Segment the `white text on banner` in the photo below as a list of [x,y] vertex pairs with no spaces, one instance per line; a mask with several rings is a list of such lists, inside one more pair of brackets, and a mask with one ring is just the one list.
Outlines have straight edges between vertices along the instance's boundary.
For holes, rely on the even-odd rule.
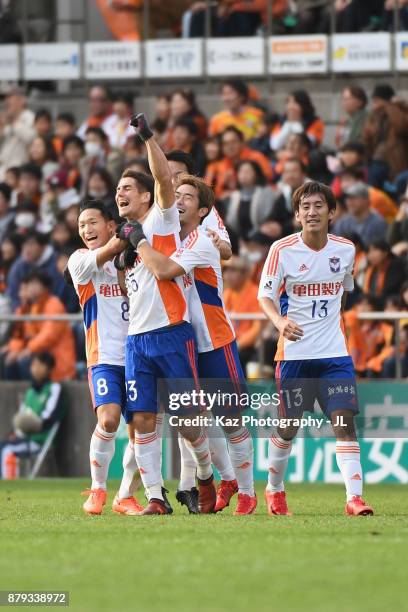
[[141,44],[136,41],[132,42],[110,41],[105,42],[91,42],[85,44],[85,77],[89,79],[134,79],[141,78],[142,74],[141,61]]
[[44,44],[28,44],[23,46],[23,72],[25,80],[53,80],[76,79],[80,77],[80,45],[77,43],[48,43]]
[[165,40],[153,40],[145,42],[145,50],[146,54],[145,65],[145,75],[150,78],[183,77],[200,77],[203,73],[202,48],[202,39],[167,39]]
[[269,73],[273,74],[326,73],[328,70],[328,37],[324,35],[317,35],[295,36],[287,36],[271,37],[269,40]]
[[383,32],[377,32],[375,33],[343,34],[337,34],[332,36],[332,68],[333,72],[378,72],[389,71],[391,68],[391,34]]
[[206,45],[206,59],[207,73],[211,76],[234,75],[262,75],[264,72],[264,42],[262,37],[246,38],[222,38],[208,39]]

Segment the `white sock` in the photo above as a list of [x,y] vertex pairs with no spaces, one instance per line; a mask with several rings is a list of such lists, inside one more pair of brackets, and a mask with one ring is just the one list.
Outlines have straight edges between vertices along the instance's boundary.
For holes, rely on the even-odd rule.
[[195,460],[197,468],[197,477],[201,480],[206,480],[213,474],[211,464],[211,457],[208,439],[205,432],[203,430],[194,442],[186,441],[187,446],[191,452]]
[[148,433],[142,434],[135,432],[135,442],[134,447],[136,460],[138,465],[143,484],[145,488],[147,496],[149,500],[153,498],[162,500],[161,483],[162,482],[160,468],[160,442],[158,439],[156,431]]
[[162,458],[163,442],[162,437],[163,439],[164,414],[165,413],[158,413],[156,416],[156,431],[157,435],[160,445],[160,467],[161,481],[161,485],[164,486],[164,483],[162,475]]
[[254,496],[253,459],[253,444],[251,435],[246,427],[242,427],[241,429],[232,433],[228,434],[229,447],[231,460],[235,473],[238,484],[239,493]]
[[220,475],[222,480],[228,481],[235,480],[235,474],[229,453],[226,439],[223,430],[220,426],[213,424],[207,431],[211,456],[211,460],[217,469]]
[[283,482],[293,442],[285,440],[277,433],[272,435],[269,441],[268,454],[268,463],[269,467],[268,472],[268,478],[267,491],[272,493],[284,491],[284,484]]
[[115,440],[116,432],[111,433],[104,430],[97,424],[91,438],[89,455],[90,459],[90,466],[92,482],[91,487],[93,489],[98,489],[100,488],[106,490],[106,483],[108,475],[109,466],[115,451]]
[[136,461],[134,449],[134,442],[129,440],[128,444],[125,449],[122,465],[123,465],[123,475],[118,494],[118,497],[121,499],[128,498],[132,496],[131,487],[135,474],[138,469],[137,461]]
[[360,460],[360,447],[358,441],[336,441],[336,458],[338,467],[342,475],[346,488],[347,502],[354,496],[361,496],[363,483],[361,463]]
[[179,434],[178,437],[178,441],[180,452],[181,460],[180,479],[178,487],[178,490],[190,490],[196,486],[196,476],[197,468],[195,460],[191,452],[186,443],[185,439]]

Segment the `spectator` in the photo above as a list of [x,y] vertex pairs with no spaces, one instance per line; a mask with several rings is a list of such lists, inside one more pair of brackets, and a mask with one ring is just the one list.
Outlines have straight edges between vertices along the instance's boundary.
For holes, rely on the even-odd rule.
[[4,478],[6,474],[6,462],[9,454],[20,456],[38,454],[48,435],[50,428],[62,418],[61,385],[57,382],[51,382],[50,377],[55,364],[55,358],[48,352],[41,352],[33,355],[30,367],[31,386],[26,390],[18,411],[13,420],[13,429],[9,434],[6,441],[0,442],[0,478]]
[[[73,235],[69,227],[61,216],[54,226],[50,236],[50,241],[56,253],[67,252],[72,253],[83,246],[82,241],[78,237]],[[58,270],[61,272],[59,268],[57,263]]]
[[51,114],[47,108],[41,108],[35,113],[34,124],[36,135],[45,139],[51,139],[52,135],[52,118]]
[[381,240],[385,239],[387,225],[384,219],[375,212],[370,209],[369,193],[367,187],[364,183],[356,183],[348,188],[345,192],[347,214],[334,224],[332,231],[335,234],[343,236],[353,233],[358,234],[365,245],[368,246],[376,240]]
[[336,20],[336,31],[342,33],[347,33],[374,30],[379,28],[383,10],[384,0],[371,0],[368,4],[366,0],[335,0]]
[[7,293],[11,299],[13,310],[19,305],[19,287],[22,280],[28,276],[33,270],[44,272],[48,274],[52,281],[52,292],[57,296],[61,296],[64,291],[64,282],[56,267],[56,258],[54,250],[48,242],[48,236],[32,231],[26,237],[22,246],[22,250],[21,254],[11,267],[9,274],[9,281],[7,289]]
[[67,184],[69,187],[73,187],[78,191],[80,191],[82,183],[81,170],[81,161],[85,154],[85,149],[83,141],[77,135],[67,136],[63,142],[60,168],[67,173]]
[[302,132],[297,134],[293,133],[289,135],[287,142],[284,148],[276,152],[275,156],[277,161],[275,165],[274,170],[277,175],[281,175],[283,171],[283,167],[286,161],[291,160],[300,160],[302,163],[305,169],[309,167],[309,160],[311,148],[311,142],[306,134]]
[[206,156],[207,165],[213,162],[219,161],[222,157],[221,141],[219,136],[214,136],[206,139],[204,143],[205,154]]
[[[47,351],[51,353],[55,360],[55,366],[52,371],[51,380],[58,381],[74,378],[75,374],[75,350],[73,333],[68,322],[47,320],[49,321],[24,321],[17,337],[13,334],[7,346],[5,362],[5,377],[9,380],[29,380],[29,370],[33,353]],[[44,272],[37,270],[32,272],[25,278],[28,294],[28,310],[24,309],[27,314],[36,315],[40,314],[49,315],[64,314],[66,311],[63,304],[59,298],[51,293],[52,279]]]
[[[394,201],[389,196],[379,189],[371,186],[367,185],[368,194],[369,196],[370,208],[383,217],[387,223],[391,223],[397,214],[398,209]],[[342,195],[349,187],[362,182],[365,174],[363,168],[345,168],[340,175],[340,195]]]
[[195,174],[195,166],[193,158],[187,153],[183,151],[177,150],[169,152],[166,156],[170,169],[172,176],[173,182],[177,181],[180,175],[185,173],[193,175]]
[[193,159],[198,176],[203,176],[206,166],[206,160],[204,147],[198,139],[198,125],[188,118],[181,118],[176,121],[173,128],[172,139],[175,149],[184,151],[190,155]]
[[225,110],[215,114],[211,119],[209,125],[209,135],[212,136],[222,134],[228,126],[235,126],[244,135],[244,139],[248,140],[257,136],[263,113],[260,109],[253,106],[248,105],[249,95],[249,89],[245,82],[239,79],[226,81],[222,84],[221,91],[221,97]]
[[383,15],[382,16],[382,25],[381,29],[389,30],[393,32],[395,29],[395,8],[399,9],[398,10],[398,15],[397,22],[399,26],[399,31],[408,31],[408,4],[407,0],[386,0],[385,2]]
[[86,130],[85,139],[85,157],[80,161],[82,179],[83,181],[82,190],[84,190],[90,171],[96,167],[104,167],[110,174],[114,183],[118,182],[124,167],[124,157],[121,151],[117,149],[111,149],[108,139],[104,131],[100,128],[95,127],[91,127]]
[[15,232],[23,237],[32,230],[36,228],[39,220],[38,215],[38,207],[31,202],[27,201],[20,204],[14,209],[15,213],[14,223],[15,227]]
[[5,235],[9,232],[12,227],[14,220],[15,214],[10,208],[11,189],[7,183],[3,182],[4,183],[0,183],[0,242],[2,241]]
[[267,157],[271,157],[272,153],[270,146],[270,134],[275,124],[278,120],[277,116],[273,114],[266,114],[261,117],[258,127],[257,135],[248,141],[248,146],[253,149],[259,151]]
[[272,176],[272,169],[268,159],[263,155],[257,151],[252,150],[245,146],[244,137],[241,131],[234,126],[230,126],[222,133],[222,149],[224,157],[220,161],[209,164],[207,168],[205,177],[208,182],[214,186],[215,194],[217,199],[225,198],[237,187],[237,181],[236,168],[239,161],[244,160],[252,160],[257,162],[260,166],[267,180],[271,182]]
[[[402,328],[400,334],[400,348],[399,346],[401,365],[401,375],[404,379],[408,377],[408,324],[405,324]],[[390,379],[396,377],[396,355],[395,347],[392,347],[392,353],[384,359],[382,366],[381,377]]]
[[408,251],[408,196],[403,196],[400,203],[398,212],[392,224],[388,230],[388,241],[392,248],[393,253],[398,256],[405,255]]
[[81,125],[77,132],[78,136],[84,140],[86,133],[89,128],[103,128],[103,124],[110,116],[112,112],[112,108],[111,95],[107,87],[102,85],[94,85],[90,90],[88,95],[89,115]]
[[38,165],[34,163],[27,163],[20,167],[20,175],[17,194],[17,204],[27,203],[34,204],[38,209],[41,199],[41,193],[42,171]]
[[156,97],[155,106],[155,121],[160,120],[167,124],[170,116],[170,95],[166,94],[161,94]]
[[393,180],[400,173],[408,168],[408,107],[405,102],[396,98],[392,86],[386,85],[376,85],[372,95],[372,107],[365,124],[363,136],[368,162],[368,183],[373,186],[382,189],[386,181]]
[[335,176],[331,184],[331,188],[336,198],[340,198],[342,194],[341,183],[341,173],[349,169],[358,171],[358,178],[355,180],[366,182],[367,178],[367,173],[364,166],[365,160],[365,150],[363,144],[350,142],[342,146],[339,150],[336,156],[331,155],[327,156],[327,164],[330,170]]
[[53,139],[54,147],[58,155],[62,153],[64,141],[68,138],[75,135],[76,129],[76,122],[75,118],[73,114],[69,112],[63,112],[58,115],[56,120],[55,131],[55,135]]
[[130,126],[130,120],[133,113],[133,94],[126,92],[124,92],[115,96],[113,106],[113,113],[104,121],[102,128],[108,137],[111,148],[120,148],[124,146],[128,138],[134,135],[134,130],[132,126]]
[[297,188],[304,184],[307,181],[306,168],[300,159],[296,158],[286,160],[283,166],[281,179],[276,185],[278,189],[283,195],[287,212],[293,214],[292,203],[292,195]]
[[[250,263],[241,257],[234,255],[225,263],[224,270],[224,301],[228,312],[232,314],[247,313],[260,313],[260,310],[257,298],[258,287],[250,278]],[[240,359],[244,369],[249,361],[256,360],[256,343],[260,334],[261,328],[261,321],[242,321],[233,321],[239,353]]]
[[16,86],[12,86],[5,95],[4,110],[0,115],[0,180],[3,180],[7,168],[14,166],[19,166],[28,160],[28,147],[35,135],[34,122],[34,113],[30,110],[26,108],[27,102],[26,98],[22,89]]
[[253,231],[248,235],[248,240],[240,249],[240,255],[249,261],[252,265],[250,276],[251,280],[258,286],[259,286],[260,281],[264,264],[267,258],[273,240],[267,235],[259,231]]
[[115,191],[111,176],[105,168],[100,168],[96,167],[91,170],[89,174],[85,197],[84,199],[94,199],[101,200],[106,205],[113,205],[115,202],[114,197]]
[[375,240],[369,246],[367,255],[368,265],[364,277],[363,290],[366,295],[371,295],[377,297],[381,302],[382,306],[384,306],[386,298],[394,294],[397,294],[404,280],[405,273],[403,261],[392,254],[390,246],[385,240]]
[[51,231],[55,224],[59,213],[73,205],[79,203],[80,199],[79,194],[75,188],[68,186],[68,173],[63,170],[59,170],[50,176],[47,182],[47,187],[42,197],[40,208],[40,223],[37,228],[43,233],[47,233]]
[[6,291],[9,272],[13,264],[20,254],[21,248],[21,239],[18,235],[10,233],[2,238],[0,245],[0,295],[3,295]]
[[232,228],[239,237],[244,241],[248,240],[249,234],[254,230],[259,230],[268,235],[275,241],[288,233],[292,227],[291,214],[287,211],[284,198],[279,192],[266,185],[266,179],[260,167],[256,162],[249,160],[239,162],[237,169],[237,190],[233,191],[226,202],[226,210],[225,221],[228,227]]
[[366,93],[364,89],[358,86],[348,86],[343,89],[341,97],[341,104],[346,116],[341,119],[336,130],[336,146],[338,148],[350,142],[359,143],[363,140],[363,128],[368,114],[366,108],[368,101]]
[[37,135],[30,144],[29,151],[29,156],[30,162],[36,164],[41,169],[43,182],[44,187],[45,181],[58,169],[57,156],[53,145],[52,140],[46,137]]
[[290,134],[305,132],[313,144],[317,146],[321,144],[324,134],[324,125],[322,121],[316,114],[315,109],[308,93],[304,90],[294,90],[288,97],[286,105],[286,114],[282,121],[278,122],[272,131],[270,145],[272,150],[277,151],[285,146],[289,138]]
[[128,169],[137,172],[141,172],[145,174],[147,174],[151,176],[151,172],[148,161],[146,158],[136,158],[126,163],[126,170]]
[[167,149],[178,148],[173,139],[173,130],[177,121],[186,119],[191,121],[197,126],[196,135],[198,140],[204,140],[207,135],[207,121],[205,117],[198,107],[196,100],[195,95],[191,90],[177,89],[172,94],[170,98],[170,113],[167,125],[168,130],[167,135]]

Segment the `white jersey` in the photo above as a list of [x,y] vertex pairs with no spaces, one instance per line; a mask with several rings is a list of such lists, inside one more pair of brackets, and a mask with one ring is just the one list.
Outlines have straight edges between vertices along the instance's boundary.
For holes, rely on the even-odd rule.
[[223,222],[223,221],[215,207],[213,207],[209,213],[203,220],[200,226],[203,230],[210,229],[214,231],[219,235],[222,240],[226,241],[229,245],[231,244],[228,232]]
[[107,262],[99,269],[96,262],[98,250],[79,249],[70,256],[68,266],[83,312],[86,337],[86,351],[88,367],[100,364],[118,365],[123,366],[125,359],[125,345],[128,328],[129,314],[129,306],[127,297],[123,295],[118,281],[117,272],[112,261]]
[[293,341],[280,337],[275,358],[277,361],[339,357],[348,355],[341,314],[341,301],[344,291],[353,291],[354,283],[352,275],[355,255],[355,246],[349,240],[329,234],[327,244],[320,251],[315,251],[304,244],[300,233],[296,233],[273,243],[264,266],[259,289],[258,298],[267,297],[274,300],[282,316],[286,316],[303,328],[304,336],[299,340]]
[[235,340],[235,333],[223,301],[223,282],[220,261],[220,255],[218,250],[213,244],[211,239],[206,235],[206,231],[200,226],[185,238],[180,247],[170,258],[185,270],[186,274],[182,278],[191,321],[196,335],[198,352],[201,353],[211,351],[226,345]]
[[[182,279],[168,280],[157,280],[151,272],[147,269],[138,254],[133,268],[126,269],[125,277],[130,306],[129,335],[143,333],[161,328],[184,321],[189,321],[187,310],[186,300],[182,290]],[[142,225],[145,236],[152,247],[163,254],[169,256],[176,251],[180,244],[179,231],[180,233],[179,213],[175,204],[167,209],[162,209],[156,202],[151,208],[145,220]]]

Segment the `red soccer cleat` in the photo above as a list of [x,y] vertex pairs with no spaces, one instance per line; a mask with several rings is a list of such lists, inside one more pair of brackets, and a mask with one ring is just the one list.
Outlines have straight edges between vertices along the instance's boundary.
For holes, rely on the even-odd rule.
[[117,494],[113,501],[112,508],[113,512],[129,516],[134,516],[140,513],[144,508],[138,501],[136,498],[132,496],[128,498],[119,498]]
[[200,513],[206,514],[214,512],[217,497],[217,493],[214,481],[213,474],[208,480],[202,480],[198,479],[198,487],[199,493],[198,504]]
[[92,515],[98,515],[102,514],[103,507],[106,503],[107,494],[106,490],[102,489],[87,489],[80,494],[83,495],[89,495],[88,499],[84,502],[83,507],[85,513]]
[[292,514],[288,509],[286,501],[286,496],[284,491],[275,493],[269,492],[265,488],[265,499],[269,515],[281,515],[292,516]]
[[361,497],[357,496],[353,496],[351,500],[347,502],[345,508],[345,512],[347,515],[362,516],[373,515],[374,513],[372,507],[368,506]]
[[238,484],[236,479],[229,481],[222,480],[219,485],[217,489],[216,498],[216,502],[214,512],[218,512],[223,510],[224,508],[228,506],[230,501],[233,496],[238,490]]
[[153,498],[149,500],[147,507],[138,512],[138,516],[151,515],[165,515],[169,513],[163,501],[163,500]]
[[257,506],[257,499],[256,495],[252,496],[242,493],[238,493],[238,501],[236,509],[234,513],[235,516],[245,515],[249,515],[254,513]]

